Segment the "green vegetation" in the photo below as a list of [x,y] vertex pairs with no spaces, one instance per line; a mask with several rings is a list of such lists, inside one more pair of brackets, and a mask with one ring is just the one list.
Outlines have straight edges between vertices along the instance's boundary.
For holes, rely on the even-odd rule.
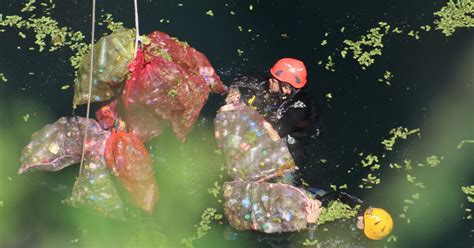
[[436,30],[441,30],[445,36],[451,36],[457,29],[461,28],[465,28],[474,27],[474,1],[470,0],[449,0],[446,6],[443,7],[438,11],[433,14],[437,18],[434,22]]

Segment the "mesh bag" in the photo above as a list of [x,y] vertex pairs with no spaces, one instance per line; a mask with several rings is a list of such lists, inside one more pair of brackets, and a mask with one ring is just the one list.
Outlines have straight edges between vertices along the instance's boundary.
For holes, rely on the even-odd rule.
[[282,176],[285,172],[290,172],[295,170],[295,164],[283,139],[272,141],[262,126],[265,119],[254,110],[242,103],[223,106],[218,112],[214,121],[216,139],[225,159],[228,173],[235,180],[254,181],[262,179],[265,180],[278,176]]
[[[134,48],[135,34],[133,30],[129,29],[121,28],[109,35],[102,37],[94,46],[94,54],[93,81],[91,97],[92,102],[98,102],[110,99],[120,91],[128,73],[128,64],[132,61],[134,54]],[[90,51],[84,57],[80,66],[77,77],[75,80],[73,105],[79,105],[87,103],[88,97],[90,70]]]
[[304,192],[300,189],[286,184],[275,183],[260,183],[237,181],[224,183],[224,213],[231,226],[238,230],[254,230],[269,233],[298,231],[307,227],[305,206],[308,199]]
[[94,210],[103,216],[119,220],[124,220],[124,205],[113,183],[111,176],[107,167],[104,155],[106,142],[111,133],[106,131],[102,137],[86,141],[86,152],[83,167],[73,187],[72,195],[65,202],[74,207],[82,207]]
[[123,101],[129,127],[131,132],[135,134],[143,140],[146,141],[160,134],[162,130],[162,125],[169,122],[176,135],[180,140],[184,140],[196,121],[202,108],[207,101],[209,92],[211,91],[208,85],[198,77],[187,74],[178,64],[164,56],[155,56],[145,59],[148,55],[139,52],[136,59],[131,67],[132,74],[130,80],[127,81],[123,95]]
[[111,129],[114,125],[117,118],[118,118],[117,105],[117,100],[115,100],[111,102],[99,108],[100,109],[96,111],[96,117],[99,123],[102,127],[103,129],[107,130]]
[[151,213],[155,204],[159,197],[158,187],[157,186],[155,177],[153,173],[151,159],[141,140],[133,134],[112,130],[111,135],[106,144],[105,157],[108,166],[129,193],[133,203],[145,210],[146,212]]
[[80,162],[85,125],[88,123],[88,136],[90,140],[99,137],[104,132],[98,123],[94,120],[78,117],[67,118],[62,116],[57,122],[47,125],[33,134],[30,142],[23,150],[20,158],[21,166],[18,172],[20,174],[26,171],[42,170],[45,171],[57,171],[69,166]]
[[178,39],[174,38],[163,32],[155,31],[148,36],[152,41],[150,45],[146,49],[148,54],[155,56],[164,55],[175,63],[185,71],[187,75],[193,78],[193,82],[197,83],[197,81],[204,81],[197,84],[205,84],[209,85],[213,92],[221,94],[225,92],[226,90],[219,77],[215,72],[214,68],[204,54],[191,47],[185,42],[179,41]]

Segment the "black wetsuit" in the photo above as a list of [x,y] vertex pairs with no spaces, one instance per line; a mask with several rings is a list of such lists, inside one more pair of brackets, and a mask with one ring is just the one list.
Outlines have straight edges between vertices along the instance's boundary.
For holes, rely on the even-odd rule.
[[314,197],[322,202],[322,206],[327,207],[334,201],[336,200],[348,205],[353,208],[359,205],[360,209],[355,218],[351,219],[337,220],[330,223],[324,224],[324,227],[314,228],[310,228],[308,231],[308,235],[300,239],[303,239],[307,237],[311,240],[317,240],[321,247],[349,247],[353,248],[360,247],[367,247],[367,239],[363,235],[363,231],[356,229],[356,217],[363,214],[363,212],[368,206],[360,199],[344,192],[336,191],[326,191],[314,188],[307,189]]
[[305,147],[312,136],[318,133],[319,113],[318,105],[304,89],[299,90],[286,97],[279,94],[273,94],[268,92],[268,80],[263,78],[242,76],[234,80],[232,85],[238,87],[241,93],[241,100],[264,116],[267,121],[271,123],[275,130],[279,133],[280,137],[286,139],[289,150],[299,169],[295,174],[294,185],[300,185],[301,181],[300,179],[306,168],[306,157]]

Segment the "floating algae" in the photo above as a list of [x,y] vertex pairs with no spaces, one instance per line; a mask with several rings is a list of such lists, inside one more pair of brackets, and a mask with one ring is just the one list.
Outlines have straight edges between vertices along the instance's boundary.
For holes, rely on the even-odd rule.
[[463,185],[462,190],[467,196],[467,198],[470,203],[474,203],[474,185],[469,185],[471,186],[464,186]]
[[190,248],[194,247],[193,242],[198,239],[200,239],[206,235],[207,231],[211,229],[210,224],[213,220],[217,221],[222,219],[223,215],[218,212],[215,208],[208,208],[202,213],[201,218],[201,220],[199,224],[196,229],[196,235],[192,237],[184,239],[181,240],[181,244],[186,247]]
[[389,71],[385,71],[384,76],[383,74],[383,79],[378,79],[379,82],[384,83],[388,85],[392,85],[390,84],[390,80],[393,78],[393,74]]
[[375,62],[374,56],[378,55],[382,55],[383,41],[384,35],[388,34],[390,30],[390,25],[384,22],[379,22],[379,27],[377,27],[370,29],[368,34],[362,35],[358,41],[344,40],[345,47],[344,48],[345,53],[341,52],[341,56],[344,58],[347,52],[352,52],[353,56],[362,67],[364,69],[371,65]]
[[[421,130],[419,129],[408,130],[407,128],[399,127],[391,130],[390,133],[392,137],[388,139],[381,142],[384,146],[384,150],[391,151],[393,150],[393,146],[398,138],[407,139],[408,136],[415,133],[417,133]],[[369,169],[373,172],[380,169],[382,167],[379,163],[379,159],[377,155],[369,154],[364,158],[361,162],[363,168],[369,167]],[[366,177],[361,179],[362,183],[357,186],[360,188],[372,189],[374,185],[380,184],[381,180],[378,176],[373,174],[374,173],[369,173]],[[410,161],[405,160],[405,169],[410,170],[412,169]],[[391,163],[389,168],[401,169],[402,167],[396,163]],[[434,164],[437,162],[432,159],[436,158],[431,158],[430,162]],[[384,153],[381,157],[385,157]]]
[[335,72],[335,67],[334,69],[335,64],[334,63],[331,55],[329,55],[328,58],[327,63],[325,65],[325,69],[332,72]]
[[440,29],[445,36],[450,36],[459,28],[465,28],[474,27],[474,1],[470,0],[459,0],[455,1],[451,0],[443,7],[438,11],[434,13],[434,16],[439,18],[434,21],[436,31]]
[[360,207],[359,205],[358,205],[353,208],[350,207],[350,206],[339,201],[333,201],[327,208],[323,207],[317,224],[319,225],[323,224],[327,222],[333,221],[341,219],[350,219],[356,216]]
[[[79,64],[89,47],[84,41],[84,35],[78,31],[74,31],[68,27],[60,27],[57,21],[49,16],[39,16],[33,15],[24,18],[17,15],[8,15],[3,19],[0,14],[0,27],[4,27],[17,28],[23,30],[32,30],[35,34],[35,44],[39,47],[38,51],[43,52],[47,47],[49,51],[54,51],[67,45],[76,54],[70,58],[71,65],[77,69]],[[32,5],[29,6],[30,10]],[[35,2],[33,0],[31,4]]]
[[385,150],[390,151],[394,150],[393,149],[393,146],[398,138],[406,139],[409,135],[416,133],[417,133],[421,130],[419,129],[408,130],[407,128],[399,127],[397,128],[395,130],[395,128],[390,131],[390,134],[392,134],[392,137],[386,140],[383,140],[381,143],[385,146]]
[[0,81],[7,82],[8,80],[4,74],[5,73],[0,73]]

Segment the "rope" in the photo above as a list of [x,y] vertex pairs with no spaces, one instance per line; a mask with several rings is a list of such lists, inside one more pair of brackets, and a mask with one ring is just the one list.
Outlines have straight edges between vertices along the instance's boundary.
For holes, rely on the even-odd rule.
[[80,168],[80,174],[82,171],[84,161],[85,149],[85,143],[87,139],[88,129],[90,111],[91,97],[92,86],[93,78],[93,72],[94,52],[95,30],[95,24],[96,0],[92,0],[92,22],[91,41],[91,45],[90,54],[91,52],[90,61],[89,86],[88,97],[86,116],[86,122],[84,134],[84,137],[82,145],[82,150]]
[[139,35],[139,22],[138,11],[138,7],[137,0],[134,0],[134,5],[135,23],[136,37],[135,41],[135,45],[134,58],[136,57],[138,49]]

